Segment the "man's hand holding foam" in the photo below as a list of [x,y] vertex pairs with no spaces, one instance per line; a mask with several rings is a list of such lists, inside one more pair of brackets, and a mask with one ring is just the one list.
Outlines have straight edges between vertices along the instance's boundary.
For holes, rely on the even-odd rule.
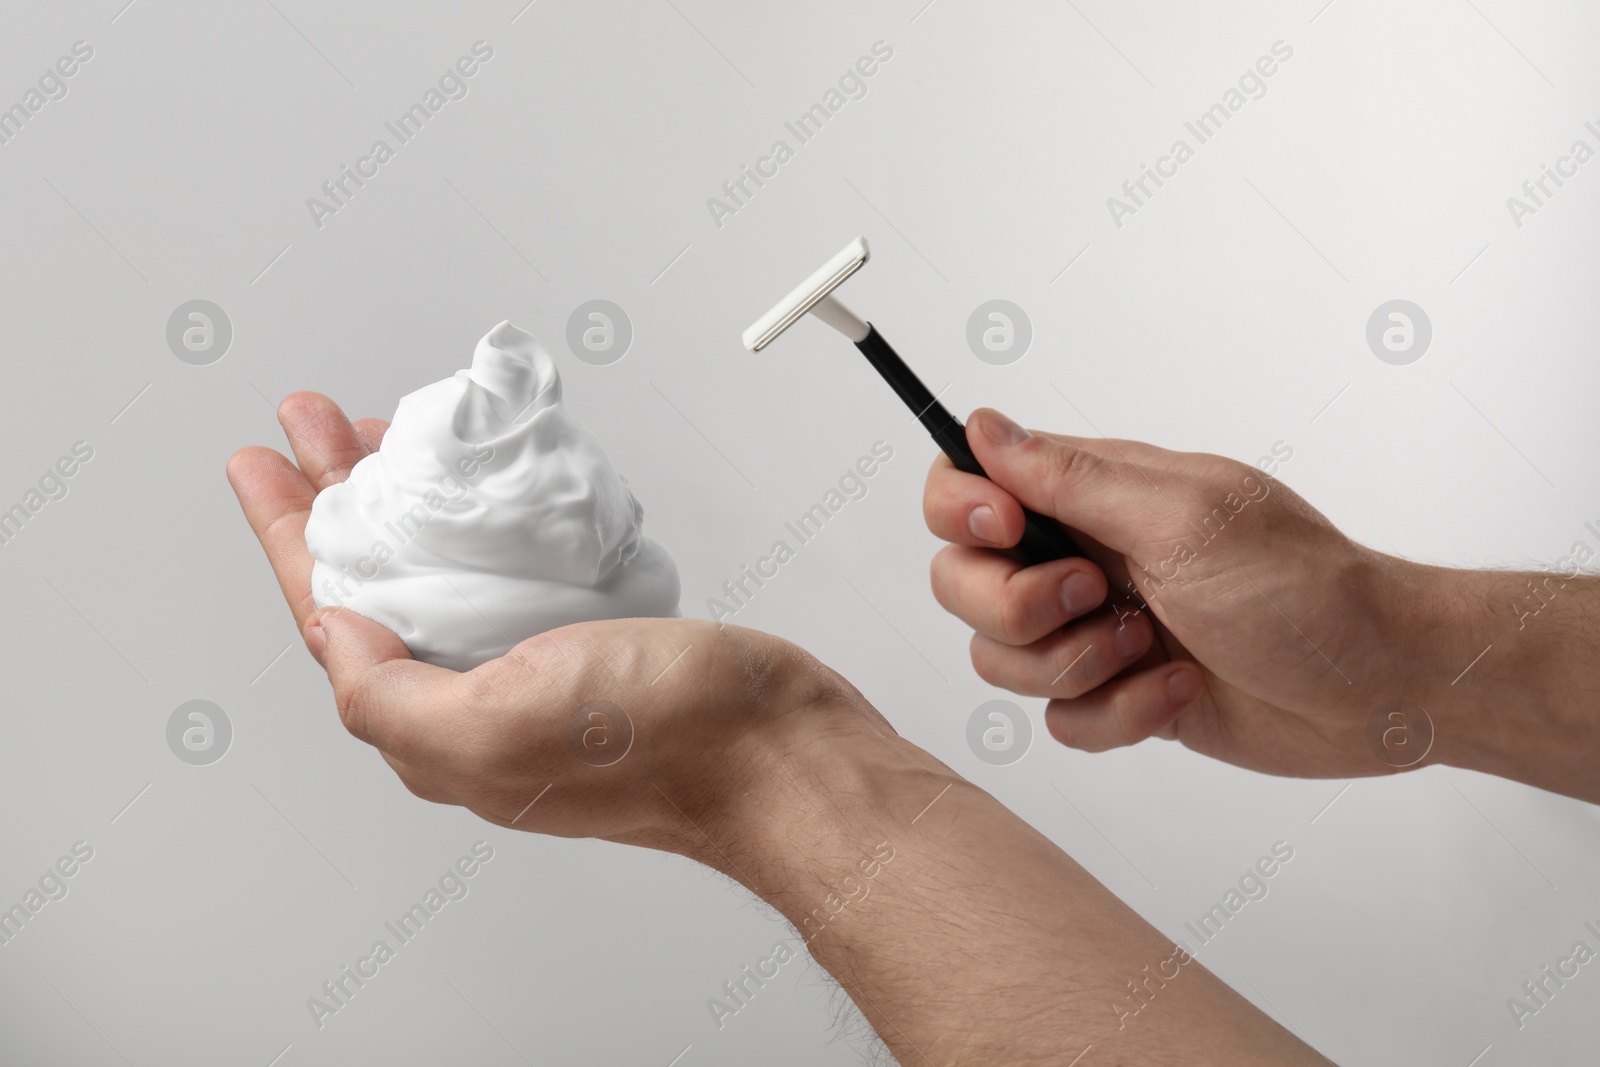
[[566,411],[555,361],[533,336],[503,321],[478,343],[470,368],[403,397],[379,449],[356,463],[347,480],[327,486],[316,498],[304,536],[315,563],[311,586],[317,607],[345,606],[399,633],[417,659],[464,671],[504,654],[515,644],[535,634],[572,623],[608,618],[678,615],[679,584],[675,565],[663,547],[642,535],[642,509],[600,446]]

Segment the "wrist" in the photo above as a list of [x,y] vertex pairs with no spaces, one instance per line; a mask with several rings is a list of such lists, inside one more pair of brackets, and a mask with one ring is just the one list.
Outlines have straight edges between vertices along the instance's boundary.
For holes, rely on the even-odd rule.
[[[1394,682],[1381,689],[1377,706],[1368,710],[1376,721],[1368,721],[1367,743],[1374,756],[1394,767],[1409,770],[1435,764],[1470,766],[1483,743],[1475,706],[1462,698],[1468,691],[1451,685],[1476,653],[1464,651],[1476,638],[1464,601],[1468,595],[1464,581],[1472,572],[1447,570],[1375,553],[1370,573],[1378,639],[1389,654],[1385,672]],[[1404,718],[1394,717],[1395,728],[1388,733],[1390,709],[1398,709]],[[1417,750],[1426,750],[1426,758],[1409,759]],[[1394,744],[1379,738],[1393,736]]]
[[708,816],[701,841],[685,854],[737,880],[799,925],[807,913],[850,877],[860,878],[862,861],[892,853],[900,830],[949,787],[971,788],[959,776],[930,755],[899,736],[865,698],[836,675],[818,685],[801,684],[793,702],[764,719],[763,727],[749,736],[739,758],[743,767],[735,788],[725,791],[716,811]]
[[1402,605],[1399,632],[1391,634],[1392,646],[1409,660],[1407,696],[1429,713],[1435,744],[1428,760],[1570,792],[1588,773],[1597,744],[1596,719],[1570,698],[1578,687],[1584,647],[1592,659],[1593,635],[1584,636],[1588,589],[1555,576],[1514,572],[1459,570],[1394,561],[1402,575],[1395,600]]

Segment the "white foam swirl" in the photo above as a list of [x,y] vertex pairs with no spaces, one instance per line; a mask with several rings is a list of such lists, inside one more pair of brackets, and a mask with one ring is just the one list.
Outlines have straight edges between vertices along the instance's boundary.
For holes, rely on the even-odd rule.
[[554,360],[533,336],[504,321],[478,342],[471,368],[403,397],[380,449],[357,463],[346,481],[323,490],[315,500],[305,539],[315,562],[311,583],[317,606],[346,606],[398,632],[418,659],[463,671],[504,653],[515,643],[549,629],[591,619],[678,615],[679,582],[675,565],[663,547],[641,535],[643,510],[596,440],[567,413]]

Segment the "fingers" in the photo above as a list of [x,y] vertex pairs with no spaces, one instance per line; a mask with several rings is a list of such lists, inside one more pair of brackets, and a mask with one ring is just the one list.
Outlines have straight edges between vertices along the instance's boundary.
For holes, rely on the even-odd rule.
[[313,499],[320,490],[345,478],[354,464],[379,446],[389,424],[380,419],[366,419],[354,428],[330,399],[315,393],[296,393],[285,399],[279,409],[279,418],[299,462],[299,467],[275,451],[259,447],[244,448],[230,459],[227,474],[248,520],[269,559],[281,589],[303,634],[315,610],[309,584],[313,561],[304,543],[304,531]]
[[315,608],[309,587],[313,562],[304,542],[304,530],[316,492],[299,469],[278,452],[262,447],[248,447],[235,454],[229,461],[227,475],[251,527],[262,545],[296,621],[302,632]]
[[1143,615],[1130,615],[1121,620],[1109,613],[1095,616],[1022,648],[977,633],[971,643],[971,658],[977,674],[991,684],[1025,696],[1064,698],[1079,697],[1112,679],[1151,648],[1154,637],[1153,627]]
[[319,612],[308,634],[308,643],[322,650],[321,658],[334,688],[336,703],[343,723],[353,735],[409,765],[424,771],[438,760],[439,749],[449,746],[451,733],[451,685],[456,672],[415,661],[402,640],[393,631],[349,609],[331,608]]
[[939,604],[981,634],[1008,645],[1029,645],[1073,620],[1097,608],[1107,596],[1106,578],[1100,568],[1086,559],[1073,558],[1026,566],[996,551],[951,545],[936,554],[931,565],[932,590]]
[[923,502],[925,521],[935,536],[950,543],[975,547],[1008,548],[1017,544],[1022,535],[1024,524],[1022,508],[1012,496],[989,479],[959,471],[943,453],[937,456],[927,477]]
[[280,405],[279,418],[300,466],[271,449],[246,447],[231,458],[227,473],[252,528],[261,543],[310,650],[327,669],[342,721],[354,736],[378,747],[409,789],[426,799],[448,803],[417,770],[424,757],[437,757],[444,718],[437,713],[447,704],[453,672],[414,661],[403,641],[394,632],[346,608],[317,611],[309,586],[313,563],[303,536],[317,492],[346,478],[354,465],[380,445],[389,423],[371,418],[354,427],[334,402],[316,393],[295,393]]
[[1129,552],[1149,530],[1151,512],[1167,510],[1162,496],[1172,487],[1170,474],[1107,456],[1054,437],[1034,435],[993,409],[978,409],[967,426],[967,439],[990,478],[1026,507],[1055,518],[1118,551]]
[[298,392],[284,399],[278,410],[279,420],[289,440],[297,461],[310,483],[317,491],[344,480],[357,462],[370,453],[355,429],[338,406],[326,396],[312,392]]
[[1066,746],[1093,753],[1137,743],[1155,734],[1170,736],[1170,724],[1201,699],[1205,684],[1199,668],[1191,662],[1180,661],[1149,669],[1114,681],[1075,699],[1053,699],[1046,709],[1046,724],[1053,737]]
[[378,451],[384,436],[390,424],[387,420],[371,418],[365,418],[355,421],[354,427],[361,443],[369,453]]
[[[925,520],[931,532],[949,543],[980,547],[1011,548],[1021,539],[1024,524],[1022,507],[1014,496],[988,478],[962,472],[942,453],[935,457],[926,480],[923,502]],[[1078,437],[1059,434],[1036,434],[1051,441],[1085,451],[1100,458],[1132,466],[1141,482],[1147,471],[1170,471],[1174,458],[1180,455],[1144,442],[1123,439]],[[1145,487],[1154,490],[1154,477]]]

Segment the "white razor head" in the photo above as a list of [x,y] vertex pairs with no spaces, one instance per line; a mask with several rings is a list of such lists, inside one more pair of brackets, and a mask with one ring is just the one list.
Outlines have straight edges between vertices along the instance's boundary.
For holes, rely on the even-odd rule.
[[742,333],[742,342],[749,351],[759,352],[807,313],[864,265],[871,255],[866,237],[857,237]]

